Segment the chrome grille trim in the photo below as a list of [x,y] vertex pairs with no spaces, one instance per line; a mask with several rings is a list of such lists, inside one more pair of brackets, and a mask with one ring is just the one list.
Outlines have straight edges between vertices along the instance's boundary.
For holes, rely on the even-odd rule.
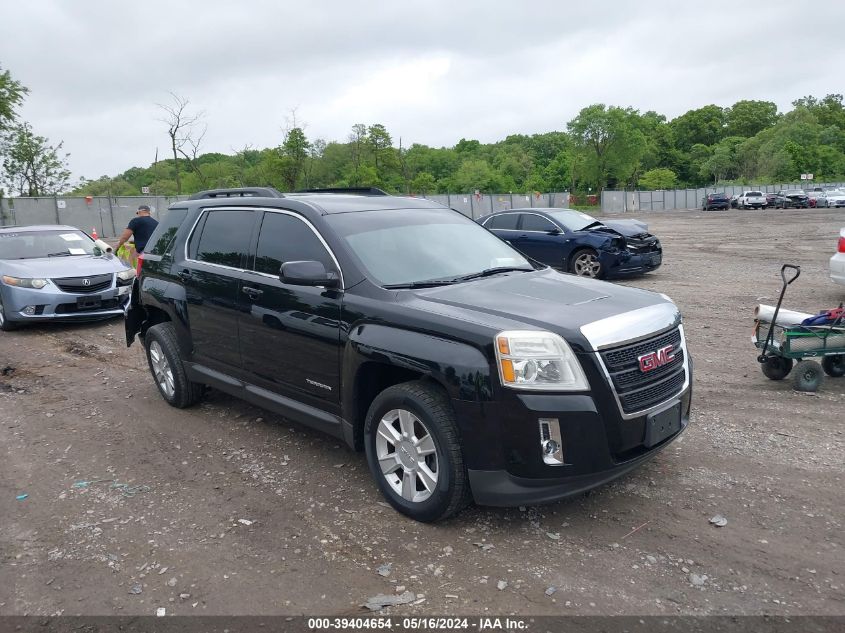
[[[613,393],[620,414],[623,419],[630,419],[640,417],[662,409],[667,403],[671,402],[687,391],[690,384],[689,359],[684,330],[682,324],[678,324],[677,329],[681,338],[680,350],[683,354],[683,360],[682,369],[684,378],[681,388],[657,403],[645,409],[626,413],[610,373],[599,351],[593,352],[594,356],[606,379],[608,386]],[[650,336],[642,337],[637,340],[657,339],[668,334],[670,329],[657,332],[653,332]],[[625,346],[625,342],[617,346]]]

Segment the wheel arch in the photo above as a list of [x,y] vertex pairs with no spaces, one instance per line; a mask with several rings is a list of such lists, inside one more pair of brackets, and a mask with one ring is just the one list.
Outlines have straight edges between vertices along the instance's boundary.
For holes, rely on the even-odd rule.
[[365,324],[354,326],[344,349],[343,365],[342,406],[344,425],[344,437],[349,445],[358,450],[363,449],[363,430],[367,412],[375,397],[390,386],[416,380],[426,383],[444,391],[450,400],[487,401],[492,399],[492,367],[482,352],[473,346],[419,332],[377,324]]

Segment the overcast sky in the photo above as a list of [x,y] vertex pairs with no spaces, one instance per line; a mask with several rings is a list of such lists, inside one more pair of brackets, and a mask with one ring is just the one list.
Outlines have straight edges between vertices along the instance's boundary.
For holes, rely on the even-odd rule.
[[741,99],[771,99],[785,112],[799,96],[845,92],[845,44],[839,34],[845,26],[845,1],[817,0],[811,3],[777,0],[686,2],[678,0],[602,1],[378,1],[150,0],[130,3],[111,0],[0,0],[0,65],[31,90],[19,114],[53,142],[64,141],[74,176],[116,175],[130,167],[150,165],[156,153],[165,158],[169,139],[157,104],[168,103],[170,91],[190,100],[191,111],[204,111],[208,129],[202,150],[230,153],[247,145],[259,148],[278,145],[292,108],[311,139],[346,140],[353,123],[384,123],[396,142],[451,146],[463,137],[490,143],[511,134],[563,130],[582,107],[597,102],[657,111],[670,118],[711,102],[725,107]]

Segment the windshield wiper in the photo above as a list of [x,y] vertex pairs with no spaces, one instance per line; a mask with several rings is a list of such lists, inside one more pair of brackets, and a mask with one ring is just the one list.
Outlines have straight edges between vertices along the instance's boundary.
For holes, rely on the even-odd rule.
[[523,272],[532,272],[534,268],[516,267],[492,267],[479,272],[466,275],[457,278],[453,281],[465,281],[473,279],[485,277],[501,273],[508,272],[522,271]]
[[50,257],[54,257],[69,256],[72,254],[66,251],[61,251],[63,252],[49,253],[45,256]]
[[382,286],[387,289],[406,289],[425,288],[438,286],[449,285],[456,283],[456,280],[449,279],[447,280],[435,280],[419,281],[400,284],[393,284]]

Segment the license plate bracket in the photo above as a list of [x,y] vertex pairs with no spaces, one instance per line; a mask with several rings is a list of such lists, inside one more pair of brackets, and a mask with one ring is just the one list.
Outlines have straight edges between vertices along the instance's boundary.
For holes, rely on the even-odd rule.
[[102,298],[98,296],[94,297],[79,297],[77,300],[77,310],[90,310],[97,309],[101,308],[102,304]]
[[681,411],[681,403],[677,402],[676,404],[662,411],[647,416],[644,442],[645,446],[650,447],[654,446],[680,431],[682,418]]

